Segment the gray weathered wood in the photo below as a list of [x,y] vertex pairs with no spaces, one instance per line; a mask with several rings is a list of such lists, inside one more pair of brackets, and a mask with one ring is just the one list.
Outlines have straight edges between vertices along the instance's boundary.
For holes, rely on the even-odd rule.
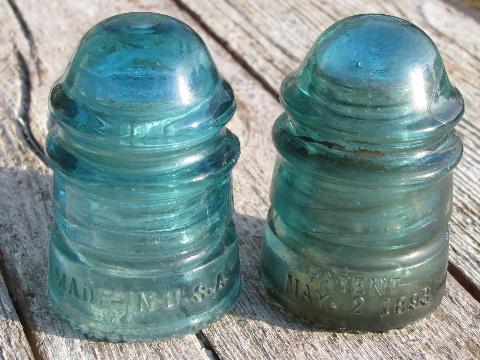
[[360,13],[385,13],[402,17],[415,23],[427,32],[438,45],[452,82],[460,89],[465,99],[466,109],[464,118],[458,127],[464,143],[464,156],[455,173],[454,210],[451,222],[451,243],[450,262],[476,286],[475,293],[480,295],[480,185],[480,101],[480,86],[480,13],[474,9],[465,10],[465,6],[458,8],[438,0],[410,0],[401,2],[381,0],[368,1],[348,0],[333,1],[321,0],[278,0],[274,5],[268,0],[218,0],[203,2],[192,0],[178,0],[187,10],[191,12],[240,59],[245,62],[271,92],[277,91],[284,76],[297,67],[317,37],[329,26],[341,18]]
[[[263,223],[269,205],[268,192],[275,154],[270,137],[270,130],[275,118],[282,110],[275,98],[265,89],[192,19],[170,2],[138,1],[134,4],[123,1],[94,3],[84,0],[41,3],[30,0],[19,0],[17,4],[32,35],[30,43],[20,36],[18,29],[0,33],[0,39],[11,39],[25,59],[32,83],[30,115],[33,132],[38,143],[43,144],[46,131],[47,113],[46,103],[49,86],[65,66],[73,48],[83,33],[96,22],[113,13],[135,10],[164,12],[182,19],[194,27],[206,41],[220,69],[233,86],[236,93],[238,112],[229,127],[241,138],[242,154],[234,173],[234,190],[241,255],[244,290],[232,313],[206,329],[204,333],[218,356],[226,359],[257,358],[359,358],[363,357],[394,358],[474,358],[480,351],[480,307],[453,279],[449,278],[448,293],[439,310],[429,318],[405,329],[384,334],[339,334],[317,331],[312,326],[284,316],[267,304],[258,288],[258,267]],[[9,272],[18,278],[18,297],[24,299],[21,311],[26,316],[40,354],[46,358],[59,357],[126,357],[133,358],[172,357],[197,358],[206,354],[193,337],[165,343],[121,345],[92,342],[86,340],[51,313],[46,304],[45,287],[46,244],[48,240],[48,224],[51,219],[50,173],[19,139],[21,127],[12,120],[22,97],[18,90],[22,83],[16,74],[18,59],[13,53],[0,58],[5,58],[3,73],[10,76],[0,78],[0,91],[6,108],[11,114],[0,139],[0,165],[11,169],[11,179],[4,187],[2,195],[7,197],[6,205],[0,202],[0,214],[8,213],[7,217],[0,216],[11,228],[8,233],[17,240],[1,244]],[[32,299],[25,296],[30,292],[35,295]]]
[[[4,360],[13,359],[23,360],[24,359],[33,359],[33,355],[25,334],[14,307],[13,306],[2,275],[0,273],[0,359]],[[0,233],[0,237],[4,237],[4,232],[3,229]]]

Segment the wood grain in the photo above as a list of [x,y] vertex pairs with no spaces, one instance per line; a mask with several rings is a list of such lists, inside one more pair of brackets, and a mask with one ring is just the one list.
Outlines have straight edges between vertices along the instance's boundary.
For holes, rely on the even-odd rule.
[[[3,278],[0,274],[0,360],[16,359],[20,360],[27,359],[34,359],[33,355],[25,334],[9,295]],[[0,237],[4,236],[3,229],[0,233]]]
[[[330,357],[341,359],[373,358],[475,358],[480,351],[480,307],[452,278],[448,278],[448,293],[440,308],[430,317],[403,330],[380,334],[354,334],[317,331],[313,326],[285,316],[267,304],[258,287],[258,267],[263,224],[269,204],[268,196],[271,174],[275,158],[270,132],[274,120],[282,110],[276,99],[242,66],[196,22],[172,2],[143,1],[89,2],[85,0],[48,2],[40,4],[32,0],[19,0],[15,3],[29,31],[19,28],[18,19],[10,31],[1,30],[0,39],[7,39],[17,47],[18,56],[13,52],[2,55],[5,77],[0,78],[1,98],[9,115],[0,137],[0,165],[9,169],[9,181],[0,190],[7,201],[0,203],[0,219],[8,225],[11,240],[0,245],[5,256],[9,284],[16,284],[16,300],[29,328],[41,357],[56,358],[59,353],[65,358],[206,358],[207,353],[194,336],[164,343],[134,344],[112,344],[92,342],[72,330],[48,310],[45,292],[46,248],[51,212],[50,173],[38,158],[28,149],[43,145],[48,121],[47,100],[49,86],[64,68],[75,45],[86,30],[101,19],[115,13],[135,10],[163,12],[182,19],[195,28],[206,41],[221,71],[234,87],[238,106],[237,114],[229,126],[241,139],[242,153],[234,174],[234,190],[237,226],[239,235],[244,290],[232,313],[204,330],[205,343],[210,344],[215,355],[222,359],[253,359],[274,358],[293,359]],[[19,56],[23,57],[30,82],[30,96],[24,96],[19,89],[29,88],[19,75]],[[29,147],[21,139],[28,135],[27,123],[31,125],[33,137]],[[17,112],[23,115],[25,121],[18,123],[14,121]],[[211,3],[201,2],[207,7]]]
[[457,7],[435,0],[409,0],[400,2],[380,0],[367,1],[347,0],[334,1],[318,0],[278,0],[273,7],[270,0],[218,0],[203,2],[192,0],[176,0],[187,10],[230,50],[238,60],[246,64],[251,71],[271,93],[276,94],[285,75],[296,68],[320,33],[336,21],[348,16],[361,13],[386,13],[407,19],[418,25],[430,35],[439,48],[451,80],[461,91],[465,100],[466,110],[464,118],[457,128],[464,141],[464,157],[455,172],[454,208],[451,224],[451,243],[450,262],[457,269],[456,274],[467,276],[466,283],[475,287],[472,291],[480,300],[480,185],[480,153],[479,149],[480,135],[480,89],[478,85],[480,78],[480,32],[479,13],[472,9],[465,11],[465,5]]

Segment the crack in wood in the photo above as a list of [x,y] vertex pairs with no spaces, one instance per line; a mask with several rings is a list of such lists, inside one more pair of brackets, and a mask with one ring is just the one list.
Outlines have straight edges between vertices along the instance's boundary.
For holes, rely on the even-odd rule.
[[270,84],[266,78],[265,78],[248,63],[227,41],[220,36],[205,22],[203,20],[200,15],[187,6],[182,0],[172,0],[180,9],[184,11],[194,19],[205,31],[209,35],[218,43],[232,56],[234,60],[242,66],[254,79],[258,81],[267,92],[277,99],[279,94],[277,90]]
[[27,63],[24,57],[17,47],[13,47],[19,68],[19,75],[21,83],[21,87],[20,91],[21,97],[20,105],[18,110],[17,119],[19,125],[24,139],[27,144],[29,149],[46,165],[47,165],[46,157],[42,147],[35,138],[32,133],[30,116],[31,92],[31,83],[30,74]]
[[451,262],[448,262],[448,271],[463,288],[476,300],[480,303],[480,289],[476,287],[473,281],[468,277],[465,274],[458,266]]
[[202,347],[205,351],[210,360],[220,360],[220,358],[216,352],[215,351],[210,341],[203,331],[201,330],[195,334],[196,337],[201,344]]
[[5,285],[12,304],[22,328],[26,338],[34,359],[40,360],[44,359],[41,355],[35,339],[35,332],[32,327],[31,314],[29,310],[29,305],[21,300],[25,298],[20,288],[15,287],[13,292],[10,284],[19,284],[20,280],[17,273],[14,271],[7,271],[5,257],[1,248],[0,249],[0,271],[5,281]]
[[[17,46],[14,45],[14,51],[17,61],[19,69],[19,76],[21,83],[21,95],[20,104],[16,118],[23,137],[29,149],[47,166],[47,163],[43,147],[36,139],[33,134],[31,127],[30,109],[31,101],[32,84],[29,67],[25,58]],[[42,65],[38,53],[37,47],[32,33],[19,8],[16,4],[14,0],[6,0],[11,9],[24,37],[28,44],[30,52],[30,56],[34,62],[39,84],[42,85]]]
[[36,71],[38,78],[39,84],[42,85],[42,65],[41,61],[39,57],[37,47],[34,38],[30,29],[22,14],[22,13],[18,6],[16,5],[15,0],[7,0],[7,4],[8,3],[13,13],[28,44],[29,45],[30,55],[35,65]]

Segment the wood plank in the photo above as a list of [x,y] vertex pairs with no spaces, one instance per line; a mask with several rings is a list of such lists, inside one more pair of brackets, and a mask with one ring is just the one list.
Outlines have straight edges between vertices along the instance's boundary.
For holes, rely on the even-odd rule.
[[411,0],[399,2],[380,0],[367,1],[349,0],[330,1],[324,0],[278,0],[273,7],[270,0],[218,0],[203,2],[192,0],[176,0],[180,5],[186,9],[229,49],[234,53],[236,58],[245,63],[256,76],[275,95],[285,75],[296,68],[320,33],[337,20],[357,13],[384,13],[399,16],[412,21],[426,31],[436,43],[441,53],[451,80],[461,91],[465,99],[466,109],[464,118],[457,128],[463,137],[464,147],[463,159],[455,171],[454,208],[451,224],[451,245],[450,260],[457,276],[466,276],[466,284],[480,300],[480,186],[480,101],[480,88],[478,84],[480,77],[480,13],[472,9],[468,12],[463,4],[456,7],[437,0]]
[[[0,57],[1,61],[0,94],[0,209],[1,249],[6,280],[11,290],[15,305],[22,314],[26,330],[31,337],[36,358],[48,359],[209,359],[209,353],[195,335],[162,342],[138,343],[129,344],[100,342],[87,339],[79,332],[73,330],[50,309],[47,297],[47,246],[49,239],[49,229],[52,219],[51,172],[31,151],[24,139],[26,119],[17,119],[18,114],[36,119],[46,120],[47,104],[38,104],[38,112],[29,111],[30,100],[35,101],[40,88],[46,91],[47,87],[36,71],[43,68],[48,75],[49,62],[35,64],[42,42],[56,43],[57,38],[64,40],[83,33],[89,26],[104,16],[100,14],[94,19],[86,3],[75,2],[76,6],[83,7],[83,12],[71,4],[67,7],[73,12],[67,15],[53,6],[49,8],[37,2],[28,5],[34,16],[44,25],[54,18],[63,24],[63,33],[58,36],[61,26],[50,33],[51,38],[44,38],[32,49],[32,41],[24,38],[14,12],[7,2],[2,0],[0,4]],[[6,299],[0,296],[0,316],[4,317],[0,323],[0,349],[7,358],[15,358],[12,354],[16,351],[19,358],[31,357],[26,348],[21,346],[21,326],[14,317]],[[68,55],[58,51],[53,58],[64,65]],[[80,32],[74,27],[69,31],[72,18],[78,23],[84,22]],[[45,75],[45,82],[51,83],[53,79]],[[27,10],[23,6],[19,6],[18,11]],[[2,311],[1,305],[5,305],[6,312]],[[11,337],[18,337],[15,344]],[[14,345],[18,347],[14,350],[9,349]],[[112,8],[109,13],[117,12]],[[59,25],[52,21],[53,26]]]
[[[34,359],[33,354],[14,307],[12,303],[2,275],[0,273],[0,359],[4,360],[9,359]],[[3,230],[0,234],[0,238],[5,237],[5,233]],[[2,176],[0,172],[0,180]]]
[[[432,317],[404,330],[382,335],[371,334],[363,335],[316,332],[313,327],[288,318],[266,304],[258,288],[258,265],[263,224],[268,206],[268,189],[275,155],[269,134],[275,118],[282,110],[275,98],[261,87],[258,82],[236,63],[228,53],[214,41],[190,18],[183,13],[169,8],[166,2],[161,3],[142,1],[137,4],[137,9],[169,13],[186,21],[198,30],[207,43],[221,70],[234,87],[239,108],[238,113],[230,127],[240,138],[242,143],[242,154],[238,165],[234,171],[234,187],[242,266],[245,288],[238,303],[231,314],[204,331],[214,350],[220,358],[232,359],[241,358],[316,358],[326,354],[335,358],[359,358],[363,355],[382,357],[406,357],[415,355],[425,358],[437,356],[435,347],[439,349],[440,357],[456,356],[470,358],[480,351],[478,329],[480,310],[471,297],[451,279],[449,279],[449,293],[441,307]],[[131,7],[120,2],[113,4],[93,4],[77,7],[70,2],[53,3],[44,10],[32,2],[22,1],[19,8],[32,14],[28,19],[43,68],[43,85],[36,84],[33,89],[31,115],[34,130],[39,142],[43,142],[47,119],[45,106],[48,86],[55,76],[54,72],[63,69],[74,44],[86,29],[110,11],[125,11]],[[52,13],[75,15],[76,22],[62,28],[62,22],[52,17],[48,23],[41,20]],[[54,37],[60,30],[67,40],[57,39],[62,44],[48,43],[47,39]],[[30,68],[34,69],[34,61],[30,59]],[[43,212],[50,212],[48,204]],[[111,8],[102,11],[103,6]]]

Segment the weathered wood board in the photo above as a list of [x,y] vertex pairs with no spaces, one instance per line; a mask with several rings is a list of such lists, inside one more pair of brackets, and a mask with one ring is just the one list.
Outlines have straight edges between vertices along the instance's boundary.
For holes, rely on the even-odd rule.
[[[3,278],[0,274],[0,359],[4,360],[13,359],[32,359],[34,358],[23,329],[9,295]],[[3,229],[0,233],[0,237],[4,237],[4,232]]]
[[[475,358],[480,352],[480,306],[453,278],[449,277],[447,295],[440,308],[430,317],[405,329],[382,334],[354,334],[317,331],[313,326],[285,316],[266,303],[258,287],[258,267],[263,224],[269,204],[268,194],[275,153],[270,137],[270,130],[274,120],[282,110],[276,98],[262,86],[258,79],[246,70],[256,68],[255,58],[241,57],[242,65],[211,36],[183,8],[170,1],[143,1],[89,2],[85,0],[39,3],[33,0],[0,0],[0,19],[4,25],[0,30],[0,74],[0,110],[7,115],[0,128],[0,166],[5,177],[0,188],[0,224],[8,229],[9,236],[0,243],[0,248],[4,256],[4,274],[18,312],[20,312],[36,357],[43,358],[173,358],[206,359],[209,355],[227,359],[250,358],[357,358],[368,357],[397,358]],[[162,12],[182,19],[196,29],[206,41],[221,71],[234,87],[238,106],[237,114],[229,126],[239,137],[242,145],[242,154],[234,173],[234,191],[244,284],[244,290],[232,313],[204,330],[205,346],[194,336],[163,342],[131,344],[113,344],[91,341],[74,331],[48,308],[46,294],[46,261],[49,225],[51,221],[51,173],[30,148],[43,147],[48,121],[47,99],[49,87],[65,67],[76,43],[87,29],[107,16],[132,10]],[[219,24],[219,19],[208,19],[210,31]],[[221,41],[232,33],[225,30],[218,32]],[[208,9],[210,2],[202,2],[201,8]],[[34,136],[29,138],[29,126]],[[26,133],[30,146],[24,140]],[[16,121],[19,114],[24,120]],[[268,73],[266,67],[259,72]]]
[[455,173],[454,209],[451,224],[451,245],[450,260],[460,273],[464,274],[476,289],[472,289],[480,299],[480,154],[478,147],[480,140],[480,31],[480,11],[460,5],[456,7],[440,0],[409,0],[400,2],[380,0],[368,1],[344,0],[340,1],[314,0],[278,0],[274,6],[270,0],[241,0],[237,1],[219,0],[200,2],[193,0],[177,0],[185,9],[190,12],[230,49],[237,59],[246,64],[259,80],[273,93],[277,92],[284,77],[298,66],[317,37],[329,26],[342,18],[361,13],[384,13],[401,17],[411,21],[419,26],[431,36],[440,50],[452,83],[458,87],[464,96],[466,109],[464,118],[457,128],[464,141],[464,156]]

